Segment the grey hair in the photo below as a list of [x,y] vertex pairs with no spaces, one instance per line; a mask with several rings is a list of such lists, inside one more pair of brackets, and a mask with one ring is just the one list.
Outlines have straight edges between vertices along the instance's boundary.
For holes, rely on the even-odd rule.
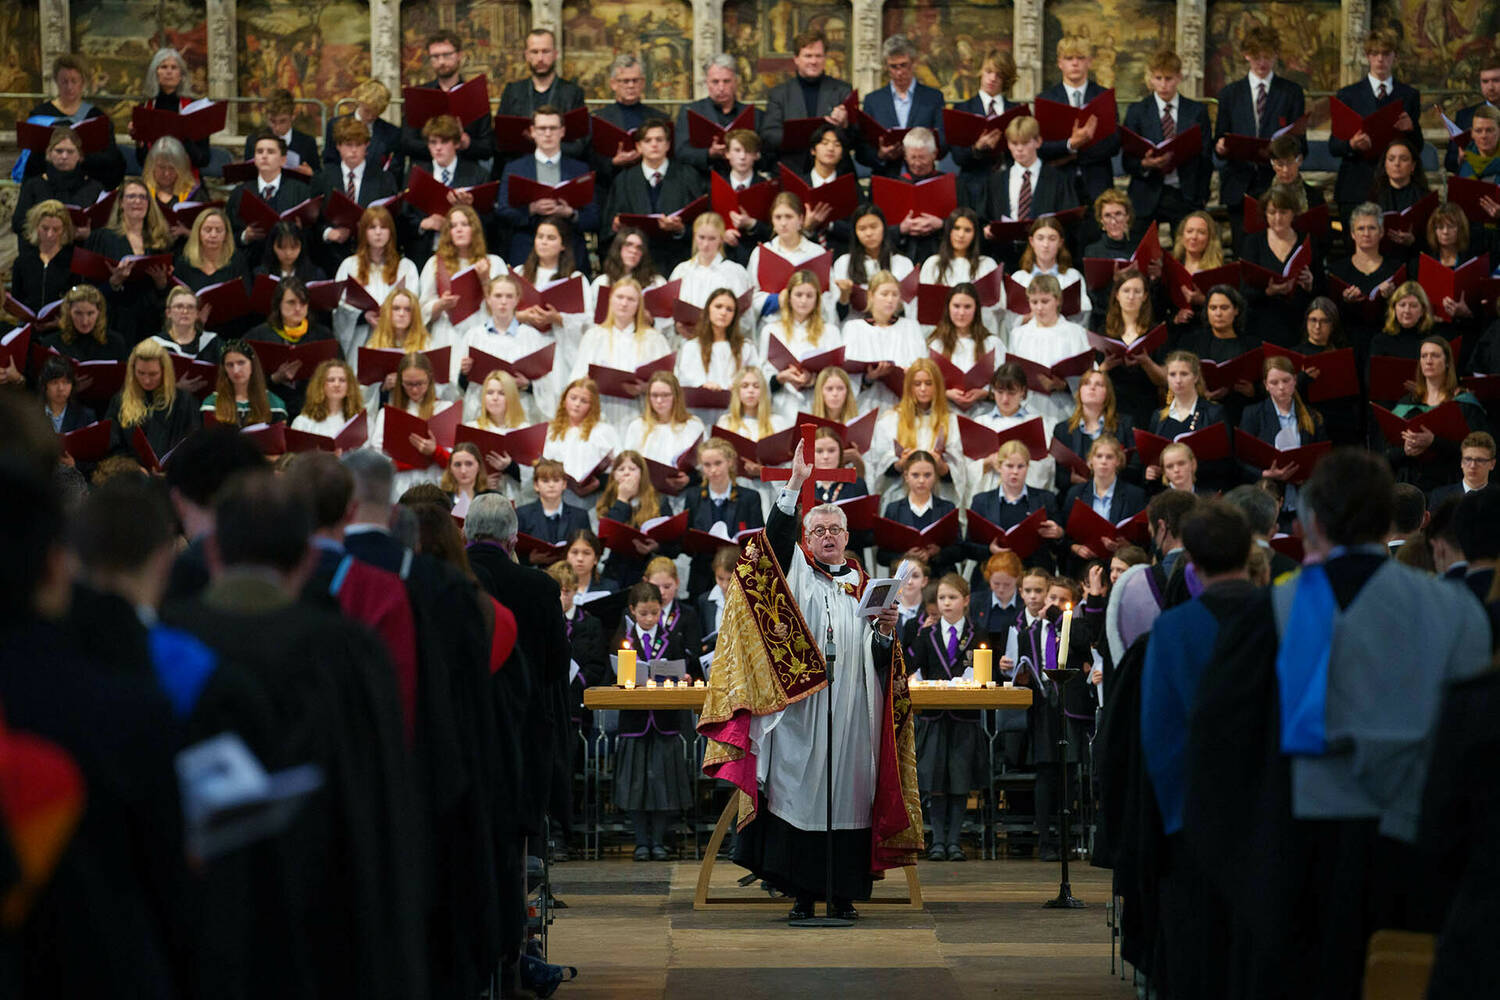
[[178,96],[193,97],[188,65],[176,48],[164,47],[156,51],[148,65],[145,76],[145,96],[148,101],[156,99],[160,92],[156,74],[160,65],[169,60],[175,61],[181,69],[182,78],[177,91]]
[[902,140],[903,148],[907,150],[917,150],[924,149],[935,154],[937,150],[936,138],[932,130],[922,126],[918,126],[910,129]]
[[640,59],[634,54],[624,53],[615,57],[610,66],[609,77],[612,81],[621,70],[642,66]]
[[1350,224],[1352,229],[1353,221],[1358,218],[1363,217],[1373,218],[1383,231],[1383,217],[1382,210],[1378,204],[1367,201],[1356,206],[1350,213]]
[[517,519],[513,503],[502,494],[486,493],[475,497],[471,502],[464,523],[464,530],[467,541],[474,542],[487,539],[503,543],[511,541],[517,533]]
[[805,513],[803,520],[803,527],[805,532],[811,520],[815,517],[831,517],[836,519],[843,528],[847,529],[848,524],[845,510],[836,504],[824,503],[813,507]]
[[915,60],[917,53],[915,45],[904,35],[894,34],[887,38],[882,47],[882,61],[888,60],[893,57],[903,55]]
[[1268,537],[1274,533],[1277,519],[1277,504],[1275,499],[1263,490],[1247,483],[1232,489],[1224,496],[1224,500],[1241,511],[1246,517],[1254,533]]
[[720,52],[704,60],[703,69],[705,76],[710,69],[717,68],[724,69],[737,75],[737,68],[734,58],[725,52]]
[[379,452],[369,449],[359,449],[345,455],[342,460],[345,467],[352,474],[354,481],[353,497],[360,503],[390,506],[393,501],[392,493],[394,486],[394,466],[390,458]]

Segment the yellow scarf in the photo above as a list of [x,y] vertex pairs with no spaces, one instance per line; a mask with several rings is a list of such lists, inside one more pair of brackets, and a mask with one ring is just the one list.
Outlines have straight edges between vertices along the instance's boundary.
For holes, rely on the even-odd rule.
[[300,324],[286,326],[281,329],[280,335],[285,341],[296,344],[305,336],[311,326],[305,318]]
[[1488,156],[1481,154],[1476,150],[1470,150],[1463,154],[1465,160],[1469,165],[1475,178],[1482,178],[1500,153],[1500,149]]

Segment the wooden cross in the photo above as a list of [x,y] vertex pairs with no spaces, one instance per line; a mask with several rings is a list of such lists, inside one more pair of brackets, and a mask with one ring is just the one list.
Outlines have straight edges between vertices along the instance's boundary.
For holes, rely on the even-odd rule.
[[[846,468],[820,469],[814,466],[811,474],[802,486],[799,502],[804,513],[816,505],[815,488],[817,482],[853,482],[857,477],[855,470]],[[813,459],[816,425],[809,423],[801,424],[802,438],[801,446],[804,459],[811,466]],[[792,469],[763,468],[761,475],[763,482],[788,481],[792,475]]]

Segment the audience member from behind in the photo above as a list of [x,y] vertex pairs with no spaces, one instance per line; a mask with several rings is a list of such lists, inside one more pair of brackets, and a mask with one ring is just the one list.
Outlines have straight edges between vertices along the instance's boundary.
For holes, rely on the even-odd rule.
[[236,472],[264,467],[265,458],[253,442],[241,435],[236,427],[222,424],[196,431],[183,440],[172,455],[165,471],[170,500],[188,544],[176,557],[166,595],[167,602],[196,596],[208,584],[209,572],[203,542],[214,530],[214,499]]

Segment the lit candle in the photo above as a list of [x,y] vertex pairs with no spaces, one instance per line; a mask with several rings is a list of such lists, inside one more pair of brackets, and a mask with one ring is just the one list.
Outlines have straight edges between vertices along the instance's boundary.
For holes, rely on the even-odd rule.
[[657,686],[657,681],[653,678],[651,678],[646,681],[646,687],[649,689],[655,689]]
[[993,651],[989,650],[985,644],[981,644],[973,653],[973,678],[978,686],[986,686],[992,682],[992,661]]
[[633,690],[635,687],[635,682],[633,678],[627,678],[623,686],[627,690]]
[[617,684],[622,687],[633,687],[635,682],[637,663],[637,652],[626,642],[622,646],[617,656]]
[[693,683],[693,688],[702,688],[706,687],[705,681],[701,679],[696,679]]
[[1057,665],[1060,668],[1066,668],[1070,641],[1070,628],[1073,614],[1071,604],[1067,604],[1062,617],[1061,634]]

